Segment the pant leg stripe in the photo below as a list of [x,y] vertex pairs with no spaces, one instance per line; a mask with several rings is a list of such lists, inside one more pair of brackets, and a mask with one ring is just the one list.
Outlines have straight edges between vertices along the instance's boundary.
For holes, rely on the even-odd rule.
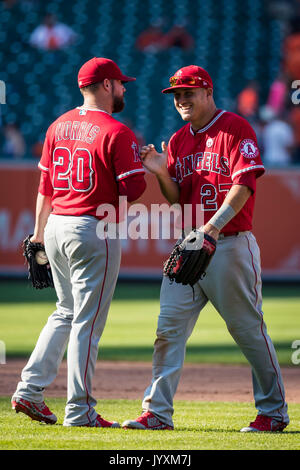
[[[259,313],[261,317],[261,332],[266,344],[271,363],[276,375],[278,388],[283,402],[283,407],[285,403],[285,401],[280,384],[278,373],[278,372],[274,364],[272,357],[266,337],[263,331],[263,312],[262,312],[258,310]],[[255,286],[256,302],[256,306],[257,308],[258,295],[257,290],[257,286],[258,278],[254,263],[254,259],[253,254],[251,250],[250,244],[248,236],[246,236],[248,247],[251,257],[252,264],[253,270],[255,274]],[[280,414],[281,414],[280,410],[278,410]]]
[[106,261],[104,275],[100,296],[96,313],[94,317],[93,321],[89,338],[88,356],[87,357],[85,372],[84,377],[84,382],[86,393],[86,401],[88,406],[87,417],[90,424],[89,410],[90,412],[91,407],[89,403],[89,393],[86,381],[87,374],[90,357],[90,353],[92,336],[96,319],[97,319],[100,309],[103,293],[106,279],[108,263],[108,245],[107,240],[105,237],[106,251]]

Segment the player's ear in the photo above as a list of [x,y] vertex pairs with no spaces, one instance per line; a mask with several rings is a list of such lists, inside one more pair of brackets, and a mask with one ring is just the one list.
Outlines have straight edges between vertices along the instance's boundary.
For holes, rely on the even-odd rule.
[[162,141],[161,144],[162,151],[163,153],[166,152],[168,147],[166,142],[164,141]]
[[213,89],[211,88],[207,88],[207,97],[212,96],[213,96]]
[[106,91],[109,91],[111,89],[112,85],[111,81],[108,79],[104,79],[103,82],[103,86]]

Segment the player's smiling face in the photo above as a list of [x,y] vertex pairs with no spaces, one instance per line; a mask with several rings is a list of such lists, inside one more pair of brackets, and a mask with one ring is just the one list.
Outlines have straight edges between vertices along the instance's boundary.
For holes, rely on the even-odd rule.
[[181,116],[181,118],[185,121],[191,122],[193,127],[197,126],[201,127],[203,120],[205,120],[207,114],[210,110],[210,105],[209,96],[211,95],[206,89],[200,88],[178,88],[174,93],[174,103],[177,110]]

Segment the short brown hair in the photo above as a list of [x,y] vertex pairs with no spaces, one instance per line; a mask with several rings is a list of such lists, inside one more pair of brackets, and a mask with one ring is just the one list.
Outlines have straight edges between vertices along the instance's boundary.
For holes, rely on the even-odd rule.
[[101,80],[101,82],[97,82],[86,86],[79,89],[83,93],[87,92],[93,94],[98,90],[100,84],[103,83]]

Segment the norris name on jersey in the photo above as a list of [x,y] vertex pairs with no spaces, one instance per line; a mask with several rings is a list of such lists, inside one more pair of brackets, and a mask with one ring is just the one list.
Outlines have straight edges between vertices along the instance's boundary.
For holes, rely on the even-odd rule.
[[68,140],[81,141],[90,144],[92,144],[100,131],[100,127],[91,123],[84,121],[61,121],[56,125],[55,134],[55,142],[63,140]]

